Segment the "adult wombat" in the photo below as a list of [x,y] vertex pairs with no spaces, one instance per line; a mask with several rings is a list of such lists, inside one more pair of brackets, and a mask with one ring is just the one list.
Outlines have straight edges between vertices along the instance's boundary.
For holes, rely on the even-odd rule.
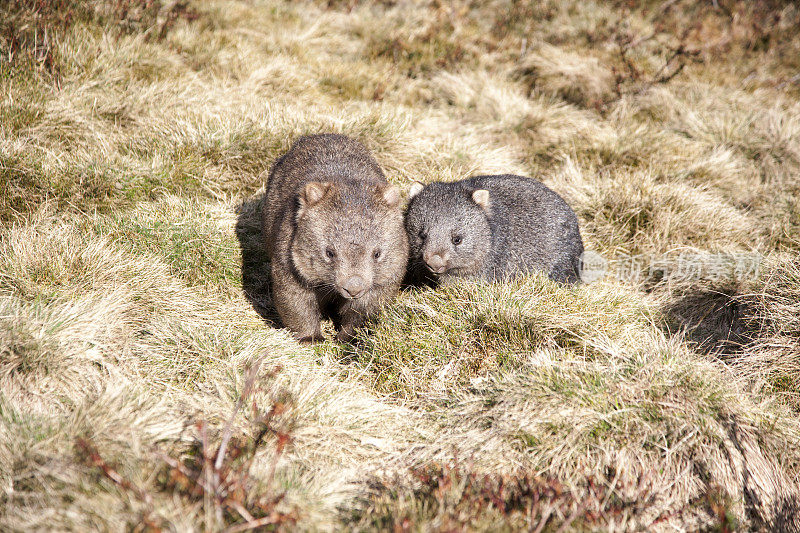
[[536,180],[512,175],[476,176],[453,183],[412,184],[405,223],[410,245],[410,277],[414,282],[434,274],[434,279],[445,280],[452,277],[478,277],[496,279],[517,275],[533,270],[543,271],[553,280],[571,284],[579,280],[579,261],[583,248],[576,215],[560,196]]
[[271,170],[263,207],[264,234],[271,267],[273,301],[283,323],[299,340],[309,342],[322,339],[320,324],[322,318],[331,318],[338,332],[337,340],[349,341],[358,326],[396,294],[407,265],[408,244],[399,205],[400,195],[398,189],[389,185],[377,163],[362,144],[343,135],[322,134],[301,137],[274,165]]

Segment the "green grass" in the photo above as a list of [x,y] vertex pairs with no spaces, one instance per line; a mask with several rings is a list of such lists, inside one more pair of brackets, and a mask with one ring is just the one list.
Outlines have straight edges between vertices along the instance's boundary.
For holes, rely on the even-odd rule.
[[463,387],[473,378],[518,368],[535,352],[551,351],[566,359],[591,359],[607,350],[607,344],[627,344],[636,333],[643,334],[655,319],[651,310],[612,287],[606,289],[566,288],[540,277],[533,277],[522,281],[492,284],[466,282],[437,289],[415,290],[403,295],[396,304],[383,312],[374,328],[367,331],[351,349],[345,349],[342,355],[375,374],[375,387],[386,392],[406,396],[432,392],[431,388]]

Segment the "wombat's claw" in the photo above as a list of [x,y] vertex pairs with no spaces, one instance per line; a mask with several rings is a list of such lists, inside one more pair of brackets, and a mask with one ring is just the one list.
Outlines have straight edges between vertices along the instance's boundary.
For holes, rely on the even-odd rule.
[[340,329],[336,336],[336,340],[341,343],[350,343],[355,336],[354,332],[344,329]]
[[324,341],[324,336],[315,334],[315,335],[306,336],[301,338],[298,338],[297,341],[302,344],[312,344]]

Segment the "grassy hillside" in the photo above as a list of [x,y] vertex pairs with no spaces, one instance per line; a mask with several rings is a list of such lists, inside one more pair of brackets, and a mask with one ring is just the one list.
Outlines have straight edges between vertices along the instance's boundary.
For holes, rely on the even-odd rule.
[[[276,1],[12,0],[0,6],[0,530],[100,530],[393,529],[399,531],[508,530],[800,530],[800,9],[790,1],[671,1]],[[411,181],[454,180],[478,173],[512,172],[535,177],[562,194],[578,213],[586,246],[608,260],[608,275],[593,283],[566,289],[538,276],[504,284],[473,283],[404,292],[354,344],[302,346],[276,326],[267,291],[257,207],[270,165],[299,135],[337,131],[359,138],[372,150],[392,182],[407,190]],[[737,263],[742,257],[760,258],[757,268]]]

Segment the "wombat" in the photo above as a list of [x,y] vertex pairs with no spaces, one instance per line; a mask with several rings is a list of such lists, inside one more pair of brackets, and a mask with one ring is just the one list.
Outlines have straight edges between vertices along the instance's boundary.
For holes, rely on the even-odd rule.
[[568,284],[579,282],[579,259],[584,250],[575,213],[559,195],[536,180],[512,175],[475,176],[453,183],[413,184],[409,194],[410,198],[405,223],[410,245],[409,280],[413,283],[426,280],[443,281],[456,277],[477,277],[491,280],[511,277],[534,270],[544,271],[551,279]]
[[271,267],[273,302],[283,323],[302,342],[322,340],[321,319],[331,318],[337,331],[337,340],[346,342],[352,339],[354,330],[396,295],[407,266],[408,243],[399,206],[400,196],[398,188],[390,185],[377,163],[361,143],[343,135],[322,134],[300,137],[288,152],[278,159],[271,170],[263,205],[264,234]]

